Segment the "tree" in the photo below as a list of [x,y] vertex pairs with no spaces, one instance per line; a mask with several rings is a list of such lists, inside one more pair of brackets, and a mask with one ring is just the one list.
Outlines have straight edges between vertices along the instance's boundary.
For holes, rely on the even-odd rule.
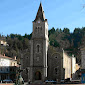
[[49,38],[50,42],[50,45],[56,47],[60,47],[60,44],[57,42],[56,37],[54,34],[51,34]]
[[67,28],[64,28],[63,31],[64,33],[69,34],[70,32],[71,31]]
[[28,49],[29,47],[29,41],[26,37],[23,41],[23,49]]
[[55,31],[55,28],[54,27],[47,32],[49,33],[48,35],[49,37],[51,33],[52,35]]

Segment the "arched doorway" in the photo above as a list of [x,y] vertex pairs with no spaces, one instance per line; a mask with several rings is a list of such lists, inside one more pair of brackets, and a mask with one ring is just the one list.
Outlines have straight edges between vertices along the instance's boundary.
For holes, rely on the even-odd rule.
[[41,80],[41,72],[37,71],[36,73],[35,71],[35,80]]

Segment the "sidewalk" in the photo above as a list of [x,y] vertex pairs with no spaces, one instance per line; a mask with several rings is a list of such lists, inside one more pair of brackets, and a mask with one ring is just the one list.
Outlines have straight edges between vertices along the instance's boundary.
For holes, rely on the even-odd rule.
[[0,83],[0,85],[14,85],[14,83]]
[[[13,83],[0,83],[0,85],[16,85]],[[27,85],[29,83],[25,82],[24,85]]]

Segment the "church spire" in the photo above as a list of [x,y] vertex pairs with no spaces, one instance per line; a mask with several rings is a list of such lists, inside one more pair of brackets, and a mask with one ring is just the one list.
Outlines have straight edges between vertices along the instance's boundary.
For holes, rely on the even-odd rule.
[[43,22],[45,19],[44,11],[43,10],[42,3],[40,1],[40,4],[36,17],[34,21],[35,21],[40,18]]

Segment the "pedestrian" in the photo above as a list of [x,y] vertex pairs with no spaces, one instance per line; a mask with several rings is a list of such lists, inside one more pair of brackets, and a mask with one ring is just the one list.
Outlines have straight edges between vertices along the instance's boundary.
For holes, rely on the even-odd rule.
[[30,83],[30,78],[29,80],[29,85]]

